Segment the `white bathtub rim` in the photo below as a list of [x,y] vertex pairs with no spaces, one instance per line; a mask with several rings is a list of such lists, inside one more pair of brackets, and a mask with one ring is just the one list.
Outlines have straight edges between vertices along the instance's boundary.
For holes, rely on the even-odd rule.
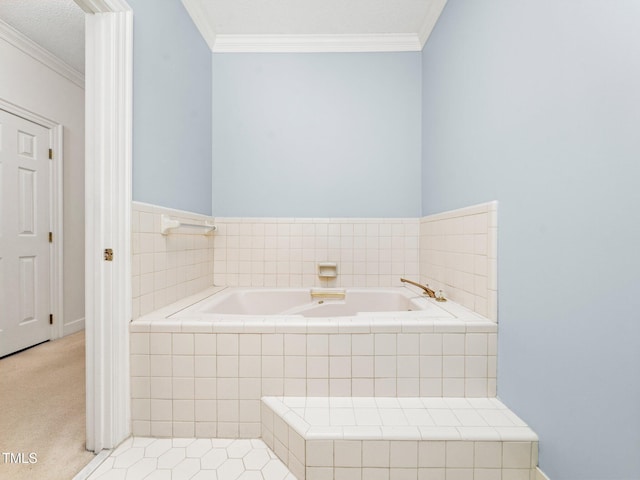
[[[318,318],[322,319],[333,318],[389,317],[422,316],[442,318],[456,318],[456,316],[445,309],[444,303],[436,302],[403,286],[394,287],[350,287],[337,289],[333,288],[314,288],[293,287],[289,288],[267,287],[226,287],[222,290],[180,311],[175,312],[171,317],[207,319],[213,316],[217,318],[243,320],[257,317]],[[303,312],[308,308],[318,307],[313,299],[308,300],[309,291],[330,293],[338,292],[346,294],[347,300],[351,295],[360,294],[392,294],[400,296],[413,306],[414,310],[360,310],[356,313],[351,315],[341,315],[309,316],[296,312],[296,310]],[[235,294],[254,293],[286,292],[295,295],[303,295],[305,303],[290,306],[281,312],[270,314],[232,313],[234,314],[202,311],[204,309],[217,306]],[[342,304],[343,299],[325,299],[325,305]]]
[[[450,318],[432,317],[425,316],[421,311],[402,312],[382,312],[368,315],[370,321],[366,321],[367,315],[348,317],[337,317],[267,316],[246,315],[244,319],[239,315],[194,315],[187,318],[169,317],[229,287],[214,286],[166,306],[132,321],[130,325],[130,332],[179,332],[202,333],[385,333],[427,333],[431,332],[488,333],[498,332],[496,323],[452,301],[438,304],[439,307],[450,314]],[[376,290],[382,287],[371,287]]]

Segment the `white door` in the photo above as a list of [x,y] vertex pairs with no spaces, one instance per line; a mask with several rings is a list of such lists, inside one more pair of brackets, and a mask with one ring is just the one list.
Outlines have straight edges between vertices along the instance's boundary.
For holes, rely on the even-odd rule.
[[50,256],[49,240],[50,218],[50,162],[49,158],[50,138],[48,129],[0,109],[0,357],[50,339],[52,330],[49,324],[50,306]]

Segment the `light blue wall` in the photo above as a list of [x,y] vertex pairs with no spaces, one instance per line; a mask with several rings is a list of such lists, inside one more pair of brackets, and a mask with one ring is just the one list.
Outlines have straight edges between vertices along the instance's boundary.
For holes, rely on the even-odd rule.
[[420,212],[420,53],[343,54],[213,54],[213,212],[220,216],[389,217],[418,216]]
[[640,478],[640,27],[640,3],[636,0],[490,0],[450,0],[423,52],[423,211],[424,215],[495,199],[499,200],[499,340],[498,395],[540,434],[540,467],[554,480],[611,480]]
[[134,12],[133,127],[133,200],[205,214],[211,214],[211,131],[211,52],[179,0],[128,0]]

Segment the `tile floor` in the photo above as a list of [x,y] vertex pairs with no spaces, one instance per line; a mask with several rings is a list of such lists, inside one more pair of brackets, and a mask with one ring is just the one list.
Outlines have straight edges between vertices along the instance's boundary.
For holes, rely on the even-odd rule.
[[89,480],[297,480],[262,440],[192,439],[161,439],[141,437],[134,437],[127,440],[111,453],[104,463],[89,476]]

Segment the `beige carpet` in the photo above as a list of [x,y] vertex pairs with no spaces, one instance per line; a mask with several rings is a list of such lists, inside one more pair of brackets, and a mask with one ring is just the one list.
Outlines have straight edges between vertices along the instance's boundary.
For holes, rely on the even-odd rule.
[[[85,450],[85,360],[84,331],[54,341],[48,342],[0,360],[0,480],[69,480],[95,457]],[[29,462],[29,455],[32,451],[37,457],[37,463],[10,464],[7,453],[24,453],[24,462]]]

